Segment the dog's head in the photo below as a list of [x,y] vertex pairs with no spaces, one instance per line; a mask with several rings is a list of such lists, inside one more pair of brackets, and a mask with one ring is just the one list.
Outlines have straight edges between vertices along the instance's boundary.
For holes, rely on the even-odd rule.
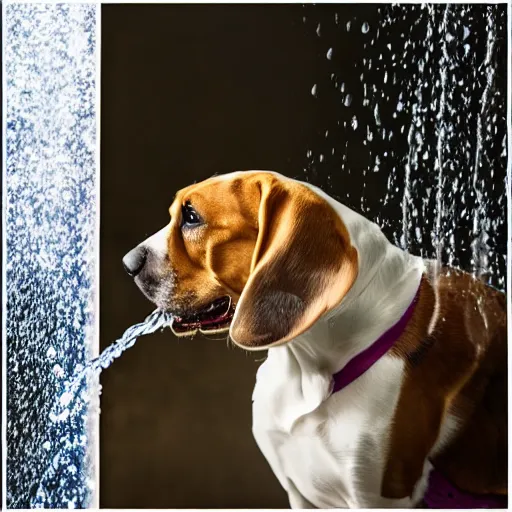
[[351,244],[346,227],[327,201],[304,184],[270,172],[238,172],[212,178],[179,191],[170,208],[169,224],[128,253],[123,260],[125,268],[145,295],[160,308],[174,313],[173,329],[177,334],[186,335],[197,331],[210,332],[229,331],[233,342],[247,349],[265,349],[288,341],[305,331],[324,313],[338,305],[352,285],[357,275],[357,252]]

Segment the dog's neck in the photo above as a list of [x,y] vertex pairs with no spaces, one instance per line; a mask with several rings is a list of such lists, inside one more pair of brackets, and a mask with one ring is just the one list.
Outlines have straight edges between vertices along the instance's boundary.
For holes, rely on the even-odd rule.
[[[320,190],[308,185],[317,193],[324,197],[340,216],[348,230],[353,244],[358,252],[359,272],[354,284],[337,308],[327,313],[307,331],[287,344],[269,349],[266,363],[267,369],[272,369],[273,379],[280,392],[291,393],[290,402],[297,404],[292,413],[288,412],[283,420],[290,428],[297,418],[313,410],[330,395],[332,384],[332,375],[340,370],[356,355],[366,349],[399,320],[412,302],[418,289],[425,267],[422,259],[411,255],[391,244],[377,225],[331,198]],[[261,388],[267,384],[257,381]]]
[[425,267],[422,259],[411,255],[390,243],[377,225],[335,200],[315,187],[308,185],[334,208],[349,231],[352,243],[358,252],[358,275],[353,285],[338,307],[324,315],[311,329],[288,344],[277,348],[291,350],[299,360],[308,360],[308,366],[316,367],[334,373],[338,371],[353,357],[367,348],[388,329],[397,322],[411,303],[417,291]]

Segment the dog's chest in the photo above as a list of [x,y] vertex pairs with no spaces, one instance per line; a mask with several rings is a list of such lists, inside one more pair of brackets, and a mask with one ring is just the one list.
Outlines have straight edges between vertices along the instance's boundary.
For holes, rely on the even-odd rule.
[[[385,466],[391,422],[399,395],[403,369],[402,362],[390,357],[384,357],[362,376],[342,390],[324,399],[311,412],[302,413],[314,405],[311,401],[312,391],[307,391],[308,381],[297,375],[287,382],[272,373],[269,368],[260,372],[254,394],[253,415],[253,431],[257,442],[280,481],[286,487],[288,481],[314,506],[324,508],[373,506],[377,503],[388,505],[380,496],[381,483]],[[301,409],[299,388],[303,388],[311,403]],[[273,377],[273,385],[265,380]]]

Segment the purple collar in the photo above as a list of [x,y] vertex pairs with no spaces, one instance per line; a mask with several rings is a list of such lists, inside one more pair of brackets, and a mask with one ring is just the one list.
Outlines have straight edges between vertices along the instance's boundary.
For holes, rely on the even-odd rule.
[[[339,371],[333,375],[334,383],[332,393],[340,391],[366,372],[372,366],[390,349],[403,332],[413,313],[419,298],[419,288],[413,300],[399,321],[383,334],[369,347],[354,357]],[[428,487],[424,499],[426,506],[432,509],[467,509],[490,508],[507,508],[507,496],[476,495],[458,490],[453,484],[434,468],[430,474]]]
[[354,381],[363,374],[381,358],[393,345],[403,332],[412,315],[419,298],[419,287],[413,300],[398,322],[385,332],[371,345],[366,349],[354,357],[339,371],[333,375],[334,384],[332,393],[340,391]]

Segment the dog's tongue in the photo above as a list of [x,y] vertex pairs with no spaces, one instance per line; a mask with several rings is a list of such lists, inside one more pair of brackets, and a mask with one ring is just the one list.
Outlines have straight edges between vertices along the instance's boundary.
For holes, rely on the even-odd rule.
[[218,318],[222,318],[228,314],[231,308],[231,300],[228,296],[214,301],[208,306],[190,315],[179,316],[175,316],[175,321],[185,324],[192,324],[210,322]]
[[198,331],[205,332],[219,328],[230,321],[231,317],[232,302],[230,297],[224,297],[215,301],[205,308],[191,315],[183,316],[175,316],[171,326],[172,330],[178,335],[192,334]]

